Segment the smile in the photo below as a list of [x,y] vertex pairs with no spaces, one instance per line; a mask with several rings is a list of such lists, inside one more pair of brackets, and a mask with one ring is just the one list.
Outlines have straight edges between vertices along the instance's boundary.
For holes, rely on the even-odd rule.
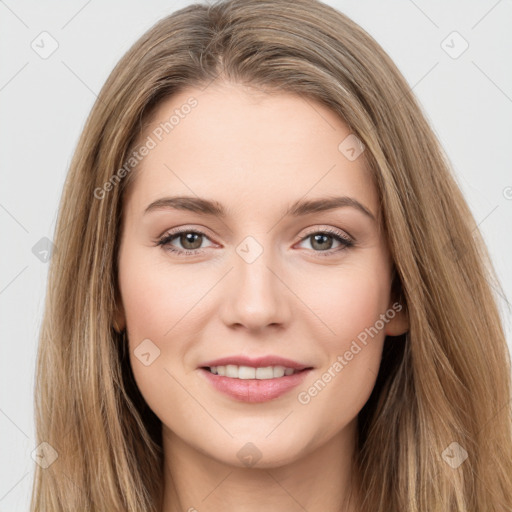
[[281,366],[259,367],[253,367],[230,365],[199,368],[200,373],[216,391],[240,402],[259,403],[270,401],[285,395],[294,388],[300,385],[313,368],[307,368],[300,370],[288,368]]
[[264,380],[288,376],[299,372],[299,370],[278,365],[274,366],[258,367],[231,365],[222,365],[218,366],[207,367],[211,373],[216,375],[245,380],[252,379]]

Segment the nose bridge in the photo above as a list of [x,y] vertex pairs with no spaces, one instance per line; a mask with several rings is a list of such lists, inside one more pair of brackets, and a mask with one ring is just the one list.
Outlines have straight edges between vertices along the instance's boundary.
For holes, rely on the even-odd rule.
[[232,274],[228,300],[229,308],[228,318],[230,323],[239,323],[251,328],[261,328],[270,324],[283,323],[286,319],[286,288],[277,276],[275,251],[269,246],[271,237],[260,237],[261,242],[253,236],[247,236],[236,248],[236,253],[234,257],[234,268]]

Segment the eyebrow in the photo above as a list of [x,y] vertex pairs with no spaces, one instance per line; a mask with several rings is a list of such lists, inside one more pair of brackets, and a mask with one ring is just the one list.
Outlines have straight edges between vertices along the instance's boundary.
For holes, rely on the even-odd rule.
[[[350,207],[354,208],[375,221],[376,219],[369,209],[354,198],[346,196],[340,196],[338,197],[328,197],[309,200],[299,200],[293,203],[285,212],[283,216],[288,216],[297,217],[344,207]],[[196,213],[224,218],[226,217],[226,210],[219,202],[191,196],[177,196],[173,197],[163,197],[149,204],[145,210],[144,214],[160,209],[173,209],[189,211]]]

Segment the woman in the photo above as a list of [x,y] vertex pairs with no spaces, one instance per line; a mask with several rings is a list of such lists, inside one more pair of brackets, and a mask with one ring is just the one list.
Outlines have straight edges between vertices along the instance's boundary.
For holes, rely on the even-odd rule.
[[37,466],[31,510],[177,511],[182,510],[504,511],[512,509],[512,435],[510,409],[510,359],[492,288],[497,281],[474,220],[451,175],[449,165],[408,86],[391,60],[372,38],[347,17],[318,1],[230,0],[211,5],[191,5],[162,20],[138,40],[111,73],[91,113],[72,162],[62,200],[40,344],[37,379],[37,433],[45,463]]

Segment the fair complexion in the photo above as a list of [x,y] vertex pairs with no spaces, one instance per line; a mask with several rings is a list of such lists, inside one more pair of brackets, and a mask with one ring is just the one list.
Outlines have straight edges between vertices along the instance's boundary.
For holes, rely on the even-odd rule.
[[[122,301],[117,318],[118,325],[127,329],[131,363],[137,384],[148,405],[162,421],[165,467],[162,512],[203,511],[214,512],[357,511],[348,501],[349,493],[358,494],[351,482],[358,414],[370,396],[378,373],[385,336],[402,334],[408,327],[403,312],[396,314],[337,372],[332,367],[364,330],[372,326],[392,307],[391,286],[392,262],[380,222],[377,194],[362,155],[351,162],[337,147],[351,131],[336,114],[315,101],[280,92],[271,94],[223,81],[202,89],[190,88],[166,100],[155,111],[142,141],[192,97],[199,103],[139,162],[136,178],[124,199],[122,234],[119,257],[119,283]],[[250,403],[225,394],[213,387],[201,366],[208,361],[237,354],[253,358],[274,354],[312,367],[298,386],[273,399]],[[225,209],[225,216],[174,208],[161,202],[148,209],[150,204],[173,195],[213,200]],[[285,214],[293,202],[347,196],[353,204],[300,215]],[[160,354],[147,366],[133,353],[144,339],[151,354]],[[330,369],[332,379],[316,394],[306,392]],[[301,391],[311,398],[306,404],[297,399]],[[185,233],[169,238],[178,227]]]

